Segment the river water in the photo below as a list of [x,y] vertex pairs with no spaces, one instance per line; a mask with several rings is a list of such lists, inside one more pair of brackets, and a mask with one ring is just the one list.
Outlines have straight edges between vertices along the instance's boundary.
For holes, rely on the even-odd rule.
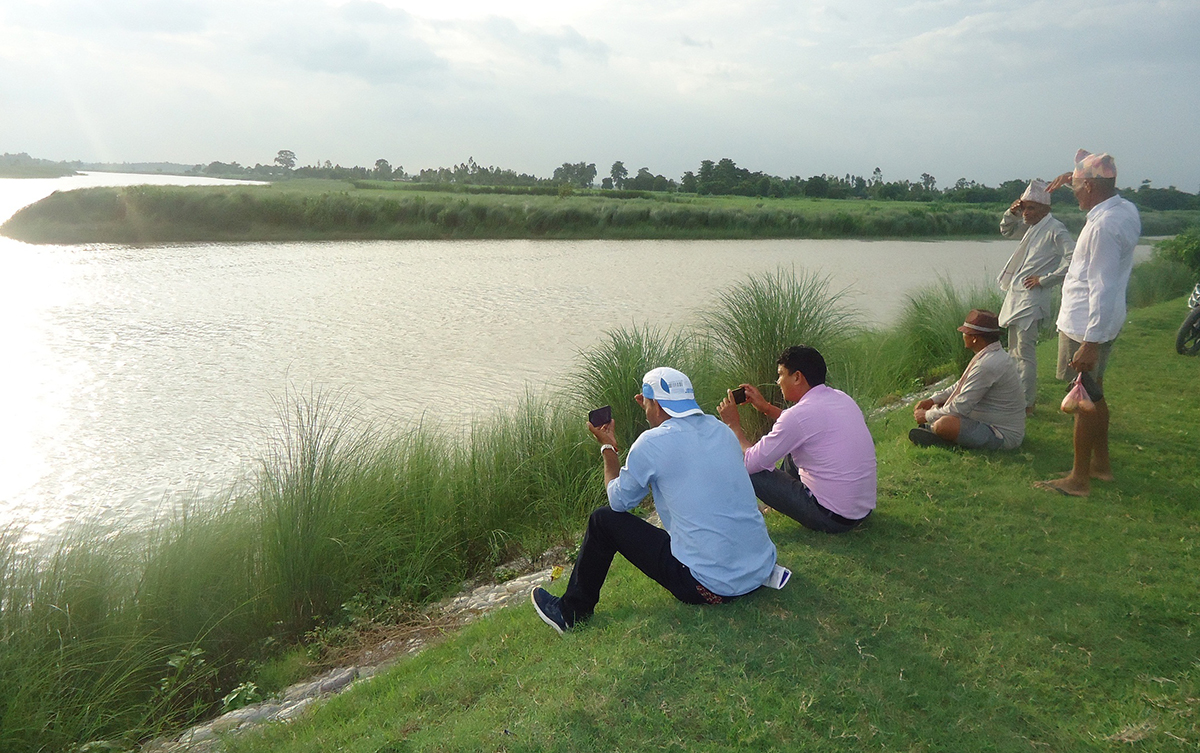
[[[337,392],[366,420],[400,427],[421,420],[455,426],[512,401],[527,387],[552,390],[564,386],[578,351],[594,344],[609,327],[647,323],[667,327],[689,324],[723,287],[750,273],[794,268],[828,275],[869,321],[883,321],[900,308],[906,293],[943,275],[961,284],[992,280],[1014,246],[1011,241],[402,241],[184,244],[144,247],[108,245],[34,246],[0,237],[0,393],[8,402],[0,438],[0,523],[14,523],[38,537],[81,517],[136,524],[151,519],[182,498],[219,491],[252,467],[278,423],[278,407],[292,391]],[[54,191],[82,185],[213,182],[169,177],[96,174],[50,181],[0,180],[0,223],[18,208]]]

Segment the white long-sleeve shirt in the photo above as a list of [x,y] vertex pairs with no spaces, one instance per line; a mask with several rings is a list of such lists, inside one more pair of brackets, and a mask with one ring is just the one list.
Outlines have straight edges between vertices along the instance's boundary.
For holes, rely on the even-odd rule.
[[[1022,237],[1018,245],[998,279],[1001,289],[1008,291],[999,313],[999,325],[1005,327],[1029,320],[1048,318],[1052,312],[1051,288],[1061,283],[1065,277],[1072,257],[1074,242],[1065,226],[1050,214],[1032,226],[1025,224],[1021,217],[1009,210],[1001,217],[1000,232],[1006,237]],[[1040,277],[1039,286],[1031,289],[1025,288],[1024,279],[1034,275]]]
[[1116,339],[1126,318],[1126,291],[1133,263],[1133,255],[1141,230],[1140,216],[1135,206],[1117,194],[1092,208],[1087,215],[1087,221],[1079,236],[1063,286],[1061,307],[1057,321],[1058,330],[1079,342],[1103,343]]

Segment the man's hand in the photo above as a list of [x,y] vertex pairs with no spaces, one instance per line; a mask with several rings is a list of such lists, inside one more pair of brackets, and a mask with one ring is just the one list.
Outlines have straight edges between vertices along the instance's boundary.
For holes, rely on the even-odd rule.
[[[722,421],[735,430],[741,430],[741,425],[740,416],[737,405],[733,400],[732,390],[727,390],[727,395],[718,406],[717,411]],[[749,397],[748,391],[746,396]]]
[[592,435],[594,436],[599,444],[609,444],[619,449],[615,436],[615,420],[611,420],[606,424],[599,427],[594,426],[588,421],[587,426]]
[[1096,343],[1088,342],[1083,342],[1070,361],[1069,366],[1077,372],[1090,372],[1097,366],[1099,358],[1098,347]]
[[1021,214],[1022,200],[1019,198],[1010,205],[1008,212],[1018,216]]
[[1066,172],[1054,179],[1049,185],[1047,190],[1050,193],[1065,185],[1071,185],[1073,178],[1073,172]]
[[[737,404],[733,401],[732,390],[728,390],[727,395],[718,406],[718,412],[721,418],[731,429],[741,445],[743,452],[754,445],[746,435],[742,427]],[[747,402],[751,402],[751,391],[761,401],[765,403],[761,394],[751,385],[743,384],[739,387],[746,388]]]
[[781,413],[781,409],[767,401],[760,391],[756,386],[747,383],[743,383],[738,386],[746,390],[747,403],[764,415],[772,419],[777,419]]
[[604,466],[604,483],[606,488],[615,479],[619,477],[620,469],[619,449],[615,437],[615,421],[611,420],[606,424],[600,427],[593,426],[590,422],[586,422],[589,430],[601,445],[611,445],[617,452],[608,452],[602,449],[601,453]]
[[1032,289],[1041,287],[1039,275],[1030,275],[1023,280],[1023,283],[1026,289]]
[[924,399],[916,404],[914,411],[914,418],[917,424],[923,424],[927,423],[926,418],[926,411],[934,406],[934,402],[930,399]]

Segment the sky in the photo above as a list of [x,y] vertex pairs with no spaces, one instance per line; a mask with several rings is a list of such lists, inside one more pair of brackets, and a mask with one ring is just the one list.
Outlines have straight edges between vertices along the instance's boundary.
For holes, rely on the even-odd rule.
[[887,181],[932,174],[943,187],[963,178],[993,185],[1012,178],[1052,177],[1070,168],[1077,147],[1115,156],[1121,186],[1151,185],[1200,192],[1200,0],[846,0],[842,2],[702,0],[526,0],[0,0],[0,150],[56,160],[270,163],[281,148],[294,151],[299,164],[373,165],[380,157],[411,172],[468,160],[548,177],[563,162],[595,162],[602,177],[615,160],[677,179],[705,159],[732,158],[739,166],[776,175],[870,175],[877,166]]

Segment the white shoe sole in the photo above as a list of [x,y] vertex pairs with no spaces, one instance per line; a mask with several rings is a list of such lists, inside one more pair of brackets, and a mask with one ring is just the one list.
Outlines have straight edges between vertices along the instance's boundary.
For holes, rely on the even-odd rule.
[[562,628],[542,612],[535,598],[535,593],[541,587],[539,586],[531,590],[530,595],[530,599],[535,609],[535,611],[543,622],[553,628],[558,634],[562,635],[564,632]]

